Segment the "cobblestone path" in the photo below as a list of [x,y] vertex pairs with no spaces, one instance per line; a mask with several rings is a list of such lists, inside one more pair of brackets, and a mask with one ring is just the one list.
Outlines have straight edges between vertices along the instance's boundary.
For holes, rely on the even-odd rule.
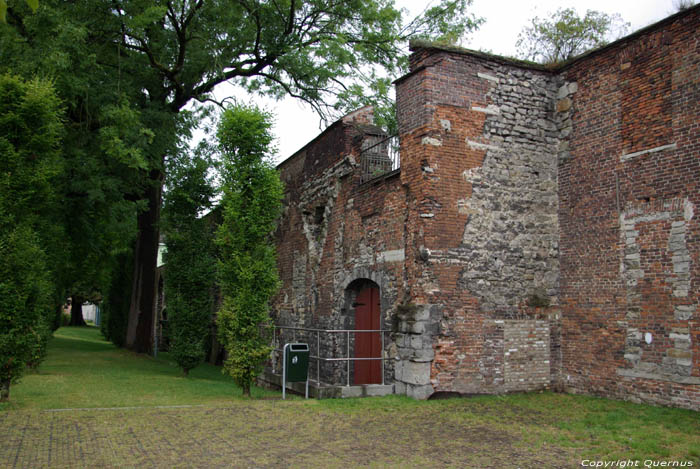
[[117,467],[121,468],[308,467],[475,467],[486,468],[531,467],[570,467],[577,458],[568,450],[553,447],[533,448],[520,442],[522,435],[510,429],[471,424],[427,408],[410,415],[390,410],[358,413],[331,409],[305,402],[254,401],[220,407],[145,408],[49,411],[8,411],[0,413],[0,468],[76,468]]

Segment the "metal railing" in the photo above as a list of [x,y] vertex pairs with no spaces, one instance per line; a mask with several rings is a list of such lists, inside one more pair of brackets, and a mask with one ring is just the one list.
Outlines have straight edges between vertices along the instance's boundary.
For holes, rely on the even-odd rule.
[[362,149],[360,155],[361,182],[365,182],[376,178],[388,173],[398,170],[400,166],[399,141],[398,136],[376,136],[372,135],[366,137],[362,145]]
[[[381,366],[381,384],[385,385],[385,369],[384,362],[385,334],[390,333],[392,330],[376,329],[378,330],[334,329],[323,329],[305,328],[285,326],[273,326],[273,348],[275,352],[281,354],[284,344],[279,340],[281,331],[291,331],[292,335],[291,342],[297,342],[299,336],[303,336],[304,340],[308,340],[309,336],[316,341],[309,342],[310,350],[309,360],[315,360],[316,376],[315,381],[310,375],[309,379],[316,382],[317,386],[327,385],[333,387],[334,383],[321,383],[321,363],[346,362],[346,382],[345,386],[350,386],[350,363],[356,361],[373,361],[380,360]],[[380,335],[380,341],[381,345],[380,352],[381,356],[377,357],[350,357],[350,335],[356,333],[376,333]],[[321,348],[321,334],[336,334],[345,335],[345,357],[321,356],[320,352]],[[273,360],[273,373],[277,373],[276,366],[277,360]],[[315,351],[312,346],[315,345]]]

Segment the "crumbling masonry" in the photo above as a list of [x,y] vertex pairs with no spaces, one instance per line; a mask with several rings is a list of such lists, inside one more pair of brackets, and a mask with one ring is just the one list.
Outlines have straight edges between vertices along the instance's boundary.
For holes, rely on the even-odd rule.
[[[384,379],[399,393],[425,399],[436,392],[496,393],[550,388],[695,409],[700,408],[700,287],[700,229],[698,217],[700,202],[700,7],[694,7],[554,70],[476,52],[424,43],[412,43],[411,72],[395,82],[401,159],[399,171],[389,164],[370,174],[361,166],[368,149],[384,137],[372,123],[371,108],[362,109],[339,120],[279,167],[287,188],[284,214],[277,233],[282,289],[272,306],[277,325],[325,329],[355,329],[355,297],[368,285],[379,290],[380,328],[390,330],[383,343]],[[328,335],[321,346],[331,351],[349,349],[340,336]],[[344,364],[334,364],[322,372],[328,380],[342,375]]]

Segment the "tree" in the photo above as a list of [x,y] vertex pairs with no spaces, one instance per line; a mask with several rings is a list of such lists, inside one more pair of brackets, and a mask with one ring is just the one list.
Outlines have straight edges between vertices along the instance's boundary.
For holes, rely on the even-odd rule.
[[691,8],[695,5],[696,1],[694,0],[673,0],[672,4],[673,8],[673,13],[687,10]]
[[[63,104],[63,169],[53,181],[54,192],[60,196],[61,204],[52,206],[50,211],[41,210],[47,231],[61,232],[48,243],[42,229],[42,246],[46,250],[56,289],[53,299],[56,312],[69,296],[74,297],[76,306],[82,303],[79,297],[91,300],[102,297],[115,265],[113,258],[129,246],[136,233],[135,218],[138,202],[127,194],[140,184],[140,174],[143,163],[143,147],[150,143],[150,132],[141,123],[141,114],[121,91],[114,73],[97,64],[97,56],[90,49],[86,24],[71,16],[71,10],[55,8],[50,2],[43,2],[36,14],[32,14],[18,2],[11,2],[7,21],[13,28],[0,24],[0,71],[9,70],[24,77],[51,76],[54,87]],[[73,324],[82,323],[82,316],[76,307],[72,314]]]
[[54,234],[47,226],[47,214],[58,204],[53,192],[53,182],[61,168],[59,162],[59,144],[61,135],[60,104],[50,84],[39,80],[26,82],[17,77],[0,74],[0,260],[0,364],[0,401],[9,399],[10,384],[21,377],[27,365],[37,366],[45,354],[53,312],[51,301],[55,288],[52,282],[49,259],[42,246],[53,241],[49,236]]
[[279,286],[273,233],[281,208],[283,189],[279,176],[270,159],[272,136],[270,129],[272,124],[270,115],[256,108],[237,105],[227,109],[222,115],[217,134],[222,154],[223,205],[223,221],[217,233],[216,242],[220,249],[219,282],[223,298],[223,305],[217,316],[217,329],[220,340],[227,352],[224,368],[243,389],[244,395],[250,396],[250,389],[254,379],[262,370],[262,366],[271,351],[268,334],[270,320],[268,312],[268,302]]
[[619,14],[610,15],[589,9],[583,18],[579,17],[576,11],[572,8],[560,9],[551,15],[551,19],[535,17],[530,20],[530,25],[525,27],[519,35],[516,45],[522,58],[548,64],[556,63],[568,60],[591,49],[598,48],[608,43],[610,38],[615,38],[623,36],[629,27],[629,23],[624,22]]
[[[470,0],[445,0],[405,26],[400,13],[390,0],[350,0],[336,3],[323,0],[239,0],[235,2],[219,0],[89,0],[79,3],[46,0],[33,16],[11,5],[8,9],[8,23],[13,29],[0,44],[0,63],[14,57],[36,62],[34,70],[42,71],[42,59],[63,77],[70,107],[68,115],[81,140],[75,153],[91,163],[75,167],[105,169],[115,178],[97,182],[93,190],[77,189],[75,201],[92,213],[106,212],[113,193],[112,181],[121,189],[123,199],[139,204],[127,346],[137,352],[151,351],[156,289],[156,263],[159,234],[158,230],[166,157],[175,153],[194,121],[182,112],[191,102],[210,103],[212,90],[221,82],[234,81],[254,93],[298,97],[326,116],[333,111],[333,97],[345,91],[358,72],[377,66],[385,68],[391,76],[406,59],[401,44],[410,37],[454,37],[475,26],[475,20],[465,12]],[[101,127],[109,122],[108,108],[119,111],[130,125],[126,129],[147,129],[151,133],[131,132],[118,138],[131,150],[107,157],[106,162],[93,156],[105,154],[105,149],[95,142],[106,141]],[[94,194],[106,195],[104,199],[94,198]]]
[[105,338],[117,346],[122,348],[126,343],[126,331],[129,311],[133,269],[133,247],[118,254],[114,257],[111,277],[104,286],[105,297],[102,302],[103,310],[101,321],[101,331]]
[[169,352],[186,375],[205,359],[205,342],[209,337],[213,303],[213,290],[216,267],[213,237],[214,231],[200,215],[211,207],[215,192],[208,173],[210,164],[206,158],[195,156],[190,159],[186,154],[179,159],[172,159],[169,163],[169,174],[165,199],[163,223],[166,240],[167,250],[164,256],[165,270],[164,280],[165,296],[167,300],[168,320],[167,328],[170,345]]

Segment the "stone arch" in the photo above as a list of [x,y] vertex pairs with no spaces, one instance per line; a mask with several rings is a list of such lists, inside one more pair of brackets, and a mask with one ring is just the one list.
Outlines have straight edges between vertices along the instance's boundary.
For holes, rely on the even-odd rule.
[[348,289],[358,282],[367,281],[374,283],[378,286],[380,293],[380,300],[382,316],[382,327],[386,328],[392,323],[386,313],[393,310],[393,303],[397,299],[388,294],[389,289],[390,280],[386,274],[380,270],[375,270],[365,267],[356,267],[342,277],[339,283],[339,291],[345,293],[338,296],[336,305],[337,310],[341,311],[341,315],[346,317],[349,312],[348,307]]

